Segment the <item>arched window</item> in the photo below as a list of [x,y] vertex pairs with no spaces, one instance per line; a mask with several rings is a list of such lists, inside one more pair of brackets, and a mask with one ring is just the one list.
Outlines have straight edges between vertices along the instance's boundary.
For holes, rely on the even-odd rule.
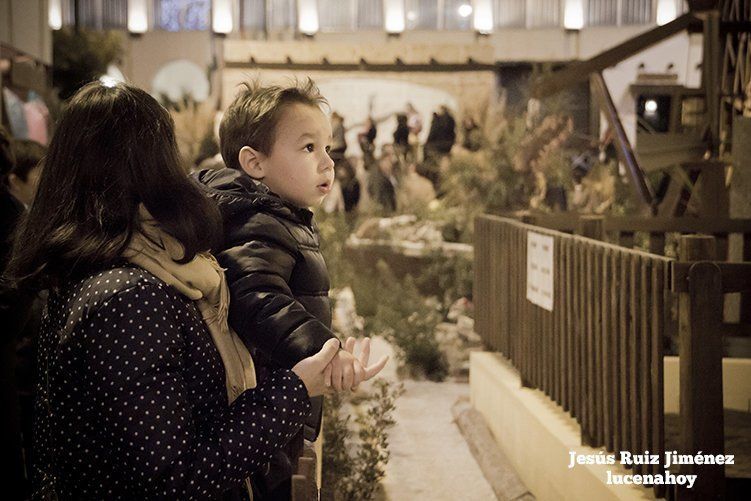
[[384,9],[382,0],[357,0],[357,23],[356,25],[358,29],[375,29],[379,30],[383,29],[384,21],[383,19]]
[[66,0],[61,3],[61,20],[63,25],[75,25],[77,21],[80,27],[98,30],[107,29],[126,29],[127,25],[127,0]]
[[500,28],[513,27],[524,27],[526,24],[526,0],[494,0],[494,17],[496,20],[496,26]]
[[295,30],[297,25],[297,4],[296,0],[267,0],[269,5],[268,10],[268,29],[274,31]]
[[266,30],[266,18],[267,14],[266,9],[266,0],[242,0],[241,7],[241,18],[240,23],[242,31],[258,32]]
[[449,30],[470,30],[472,26],[472,19],[473,13],[472,2],[469,0],[444,0],[443,19],[443,28]]
[[155,0],[155,26],[159,29],[170,31],[201,31],[208,30],[210,26],[211,10],[211,0]]
[[623,25],[645,24],[649,24],[654,21],[653,10],[653,4],[652,0],[622,0],[622,13],[621,20]]
[[615,26],[619,24],[618,12],[620,0],[588,0],[586,7],[586,24],[590,26],[604,26],[606,25]]

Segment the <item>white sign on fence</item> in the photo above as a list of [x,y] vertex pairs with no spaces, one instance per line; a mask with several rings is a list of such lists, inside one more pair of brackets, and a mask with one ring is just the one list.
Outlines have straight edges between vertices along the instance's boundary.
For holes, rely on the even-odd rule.
[[554,241],[553,237],[529,231],[527,235],[527,300],[549,311],[553,311],[553,268],[554,264],[553,257]]

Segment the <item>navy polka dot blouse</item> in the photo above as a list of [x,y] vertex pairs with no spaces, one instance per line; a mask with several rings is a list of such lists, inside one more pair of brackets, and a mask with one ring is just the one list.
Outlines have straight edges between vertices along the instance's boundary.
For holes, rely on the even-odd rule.
[[244,491],[243,479],[260,467],[301,428],[310,406],[304,385],[291,371],[277,370],[256,389],[245,391],[231,406],[227,404],[223,365],[209,334],[192,302],[146,271],[136,267],[118,267],[101,272],[50,295],[40,337],[40,377],[35,423],[35,488],[39,496],[66,499],[210,499],[231,497]]

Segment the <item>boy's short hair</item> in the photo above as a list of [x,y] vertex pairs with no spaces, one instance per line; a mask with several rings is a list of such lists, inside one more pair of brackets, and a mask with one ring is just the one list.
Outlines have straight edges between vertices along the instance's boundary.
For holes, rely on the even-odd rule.
[[297,103],[318,107],[329,104],[312,80],[308,78],[302,82],[295,80],[288,86],[272,85],[263,87],[258,80],[241,84],[244,88],[236,97],[225,112],[220,125],[219,133],[222,157],[227,167],[241,170],[238,158],[239,151],[246,145],[267,155],[271,153],[279,120],[285,106]]

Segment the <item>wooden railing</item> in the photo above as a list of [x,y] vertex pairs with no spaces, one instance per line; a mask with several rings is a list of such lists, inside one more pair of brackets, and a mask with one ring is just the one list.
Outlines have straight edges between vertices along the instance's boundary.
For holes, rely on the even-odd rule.
[[316,452],[315,447],[306,443],[300,458],[298,458],[297,469],[291,480],[291,501],[317,501],[319,498],[320,486],[319,477],[320,479],[318,455],[321,451]]
[[[579,421],[583,443],[615,452],[665,454],[663,383],[664,343],[680,329],[682,446],[684,454],[722,450],[722,338],[718,334],[722,316],[722,293],[751,289],[751,264],[711,263],[717,269],[747,270],[734,279],[728,274],[724,287],[715,285],[716,277],[705,277],[705,262],[693,269],[691,261],[711,260],[716,254],[702,251],[713,237],[682,237],[681,263],[665,257],[499,217],[482,216],[475,220],[475,327],[488,346],[506,355],[519,371],[523,386],[538,388]],[[553,239],[552,312],[527,300],[527,242],[530,231]],[[724,471],[720,465],[693,466],[702,472],[692,493],[720,493]],[[664,473],[662,465],[635,465],[635,474]],[[581,233],[599,233],[598,225],[585,222],[577,226]],[[656,496],[667,494],[663,486],[654,486]],[[689,269],[699,274],[688,286]],[[712,391],[710,399],[700,396]],[[670,314],[677,307],[678,316]]]
[[[627,248],[634,248],[637,243],[642,243],[642,249],[652,254],[665,255],[669,249],[665,248],[670,235],[689,234],[699,234],[714,236],[716,250],[714,259],[718,261],[729,261],[731,235],[737,235],[742,243],[742,249],[736,260],[751,263],[751,219],[729,218],[710,218],[680,217],[676,218],[658,217],[590,216],[576,213],[538,213],[523,211],[507,215],[523,222],[567,233],[583,234]],[[741,323],[751,324],[751,293],[744,290],[740,299]],[[601,221],[597,225],[592,222]],[[587,228],[594,229],[588,232]]]
[[[715,455],[724,453],[724,429],[722,351],[722,302],[724,294],[751,291],[751,262],[731,263],[714,261],[717,251],[716,241],[712,236],[693,235],[682,237],[679,256],[680,261],[672,263],[672,289],[678,296],[680,375],[680,410],[681,432],[680,449],[692,453],[701,452]],[[681,465],[681,474],[698,474],[694,488],[690,490],[679,486],[676,493],[679,500],[725,499],[726,489],[725,466],[720,464]],[[748,494],[748,484],[741,486],[736,483],[736,488],[729,498],[735,499],[741,490]]]
[[743,261],[751,261],[751,219],[727,218],[707,218],[685,217],[672,218],[664,217],[591,216],[574,213],[538,213],[522,211],[507,215],[530,224],[569,233],[578,233],[583,225],[593,218],[602,220],[602,232],[601,239],[629,248],[635,247],[636,234],[641,233],[646,235],[646,250],[653,254],[665,255],[666,234],[675,233],[680,234],[695,233],[715,236],[717,243],[717,260],[727,260],[728,238],[732,233],[742,235],[744,244]]

